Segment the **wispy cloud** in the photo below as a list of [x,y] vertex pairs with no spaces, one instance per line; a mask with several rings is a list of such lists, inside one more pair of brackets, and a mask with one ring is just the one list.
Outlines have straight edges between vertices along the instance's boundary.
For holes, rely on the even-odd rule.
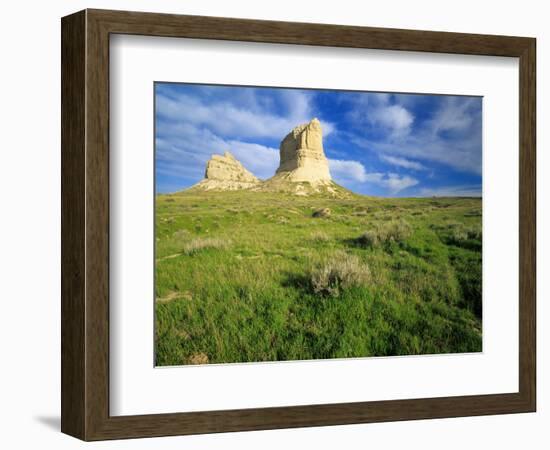
[[395,173],[367,172],[365,168],[360,162],[351,160],[339,160],[329,159],[329,165],[332,176],[335,180],[340,181],[344,184],[349,181],[363,183],[371,183],[384,188],[391,194],[396,194],[405,189],[416,185],[420,182],[416,179],[407,175],[403,176]]
[[426,197],[436,196],[437,197],[482,197],[482,189],[481,185],[468,185],[466,186],[451,186],[431,188],[425,188],[419,189],[418,194],[419,196]]
[[477,125],[479,122],[475,121],[476,115],[472,113],[472,109],[477,109],[478,103],[475,98],[467,97],[446,97],[442,102],[442,106],[434,116],[432,120],[428,122],[428,127],[434,135],[446,131],[454,131],[469,130],[473,125]]
[[413,170],[418,171],[427,169],[425,166],[418,162],[399,157],[384,154],[380,154],[380,159],[390,164],[395,166]]
[[408,175],[402,176],[398,174],[392,173],[383,174],[381,173],[373,173],[369,175],[369,181],[370,181],[386,188],[390,194],[394,195],[409,187],[416,186],[419,182],[418,180]]
[[[352,132],[349,139],[364,149],[379,155],[386,154],[408,158],[418,158],[423,160],[434,161],[459,170],[477,174],[481,174],[481,147],[482,143],[481,114],[481,104],[478,98],[445,96],[438,98],[436,107],[429,118],[415,125],[414,130],[410,128],[398,133],[394,132],[386,134],[383,139],[375,138],[369,135],[374,131],[370,129],[363,133]],[[397,106],[403,97],[396,97],[395,104]],[[376,105],[375,110],[380,107]]]
[[[280,139],[296,125],[310,121],[314,115],[314,111],[311,105],[314,95],[295,90],[282,90],[276,100],[287,108],[283,114],[276,114],[272,108],[257,99],[252,89],[246,97],[240,96],[236,99],[224,98],[219,99],[195,96],[185,92],[173,92],[169,95],[161,92],[157,96],[156,111],[159,118],[174,123],[184,123],[203,126],[216,133],[228,137],[251,138],[263,137]],[[324,135],[329,136],[335,129],[335,125],[325,120],[320,119],[323,127]]]

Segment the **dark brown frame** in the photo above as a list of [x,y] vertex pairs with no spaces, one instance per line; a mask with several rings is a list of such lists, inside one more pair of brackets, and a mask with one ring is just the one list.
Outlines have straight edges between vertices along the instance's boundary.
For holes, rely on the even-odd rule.
[[[344,26],[99,10],[85,10],[62,18],[62,348],[62,408],[61,427],[63,432],[85,440],[129,438],[298,427],[527,412],[536,411],[536,203],[535,199],[536,139],[535,106],[536,40],[532,38]],[[358,48],[519,57],[520,100],[518,107],[520,121],[519,158],[520,162],[519,213],[520,220],[519,291],[519,392],[487,395],[279,407],[268,408],[113,417],[109,414],[109,103],[109,34],[125,34]]]

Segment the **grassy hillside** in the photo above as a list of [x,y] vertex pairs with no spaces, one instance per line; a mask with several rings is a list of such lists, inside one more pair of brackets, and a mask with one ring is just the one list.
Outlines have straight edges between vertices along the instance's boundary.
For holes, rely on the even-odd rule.
[[280,193],[240,192],[190,192],[156,196],[156,365],[168,365],[309,359],[481,351],[481,199],[388,199],[357,196],[341,199],[320,196],[300,197]]

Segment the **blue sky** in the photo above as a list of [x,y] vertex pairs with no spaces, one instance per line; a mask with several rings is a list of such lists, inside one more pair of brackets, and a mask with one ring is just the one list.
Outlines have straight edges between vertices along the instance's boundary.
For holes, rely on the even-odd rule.
[[291,129],[316,117],[322,122],[324,147],[333,180],[347,188],[362,194],[393,197],[424,196],[480,196],[482,167],[482,97],[274,88],[242,87],[169,83],[155,83],[156,116],[155,148],[157,193],[173,192],[191,186],[203,178],[206,163],[212,154],[231,151],[244,166],[262,180],[273,176],[279,164],[279,143]]

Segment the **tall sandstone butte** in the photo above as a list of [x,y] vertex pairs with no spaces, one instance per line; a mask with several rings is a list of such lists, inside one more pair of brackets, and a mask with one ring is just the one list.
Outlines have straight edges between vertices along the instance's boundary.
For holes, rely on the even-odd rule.
[[323,140],[321,124],[316,117],[308,123],[297,126],[283,139],[280,145],[280,164],[273,178],[278,179],[283,178],[289,181],[298,182],[322,183],[331,181],[328,162],[323,149]]

